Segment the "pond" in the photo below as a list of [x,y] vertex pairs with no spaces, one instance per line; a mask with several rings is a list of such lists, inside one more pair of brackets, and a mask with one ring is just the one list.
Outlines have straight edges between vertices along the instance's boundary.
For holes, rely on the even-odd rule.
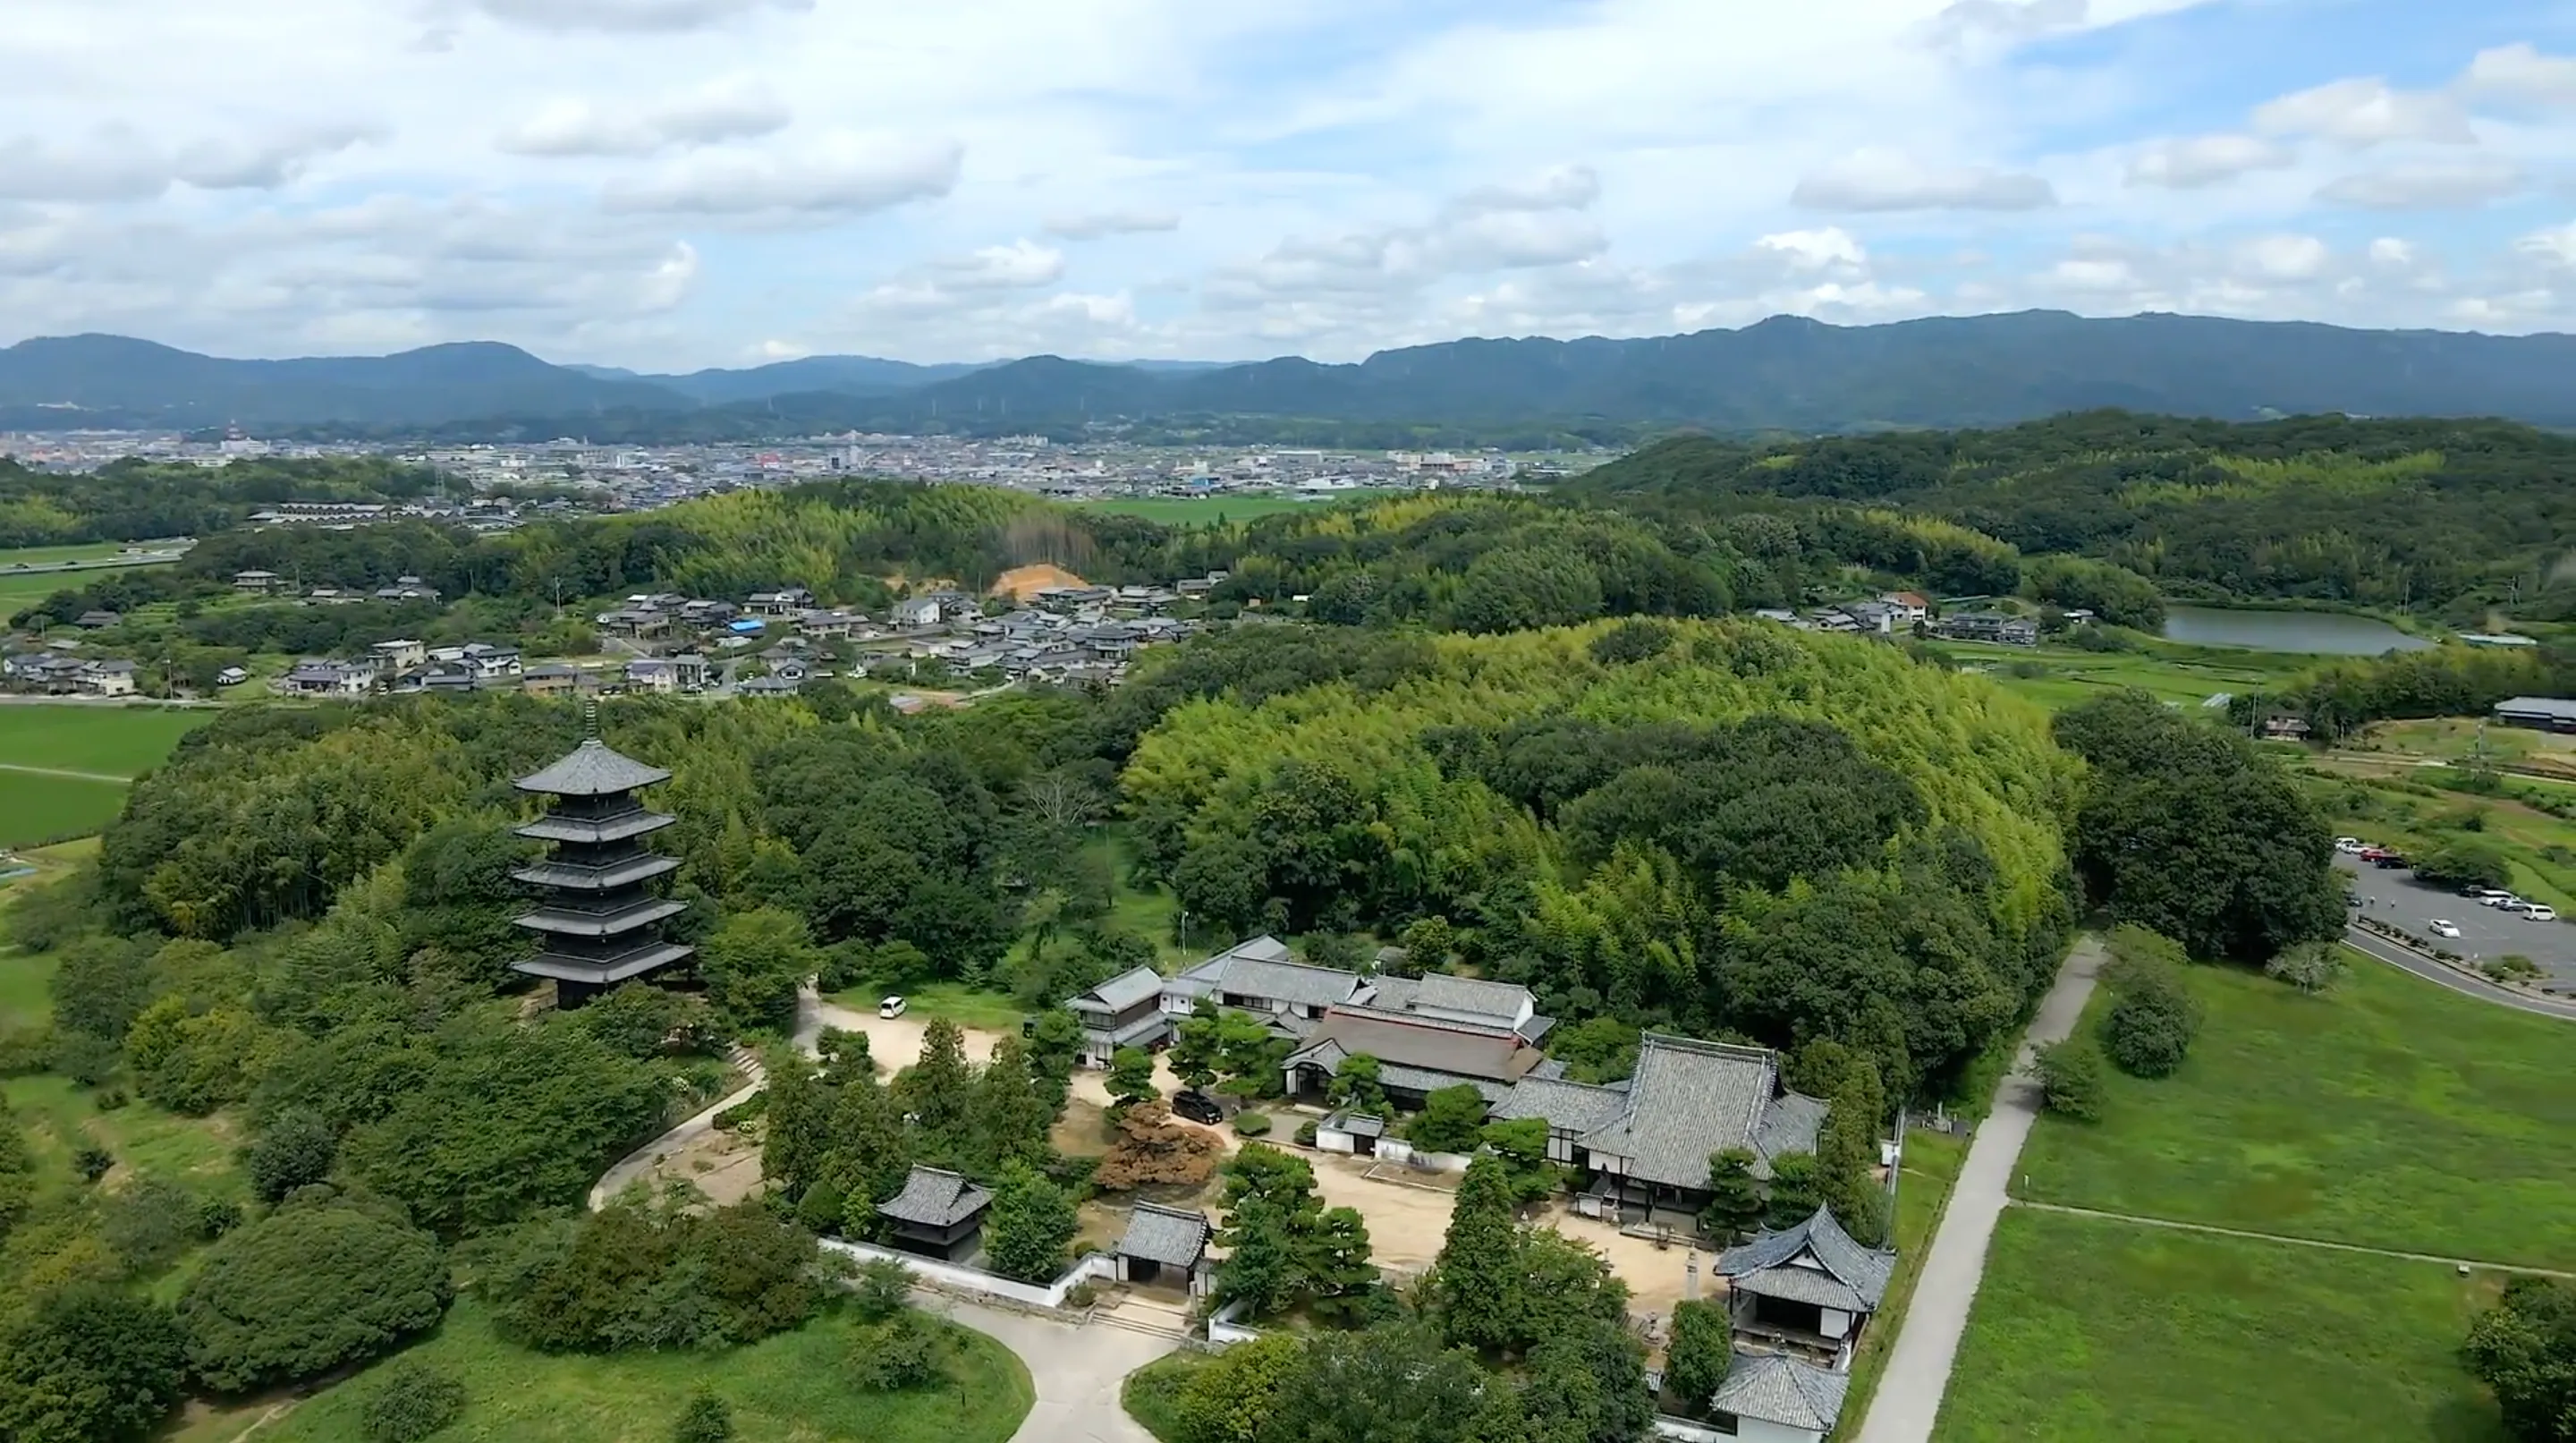
[[2198,645],[2239,647],[2290,653],[2371,656],[2388,651],[2422,649],[2432,644],[2372,617],[2321,611],[2224,608],[2169,605],[2162,635],[2168,640]]

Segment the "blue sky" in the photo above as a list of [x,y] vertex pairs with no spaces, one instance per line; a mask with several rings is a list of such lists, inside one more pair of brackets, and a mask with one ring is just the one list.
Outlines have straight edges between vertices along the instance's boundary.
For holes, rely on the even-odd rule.
[[944,361],[1035,353],[1232,359],[1296,353],[1331,359],[1465,335],[1653,335],[1798,313],[1844,324],[2042,306],[2108,315],[2154,310],[2519,333],[2576,326],[2576,0],[942,0],[12,0],[0,63],[0,339],[104,329],[240,356],[379,351],[449,339],[507,339],[549,357],[675,370],[836,351]]

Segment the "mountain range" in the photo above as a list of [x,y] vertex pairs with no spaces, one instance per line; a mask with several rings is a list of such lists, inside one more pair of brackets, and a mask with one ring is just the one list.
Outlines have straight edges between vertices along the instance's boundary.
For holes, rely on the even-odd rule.
[[2099,407],[2234,419],[2307,413],[2503,416],[2549,426],[2576,426],[2576,337],[2368,330],[2158,314],[2112,319],[2029,312],[1848,327],[1783,316],[1738,329],[1639,339],[1473,339],[1380,352],[1352,365],[1289,357],[1245,364],[1084,362],[1043,355],[1001,363],[922,365],[862,356],[816,356],[750,368],[665,375],[547,362],[507,344],[461,342],[381,356],[234,361],[106,334],[32,339],[0,350],[0,429],[242,426],[261,430],[474,440],[580,433],[631,441],[752,438],[843,430],[1077,433],[1087,426],[1246,417],[1352,427],[1673,429],[1827,431],[1995,425]]

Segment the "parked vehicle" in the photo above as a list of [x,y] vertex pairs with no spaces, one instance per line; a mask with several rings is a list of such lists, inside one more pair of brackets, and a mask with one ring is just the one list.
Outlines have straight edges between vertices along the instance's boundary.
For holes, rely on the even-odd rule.
[[2360,849],[2357,854],[2360,859],[2368,862],[2377,863],[2394,854],[2383,848],[2372,846],[2368,846]]
[[2490,908],[2517,909],[2523,904],[2523,899],[2509,892],[2495,891],[2481,898],[2481,904]]
[[2554,921],[2558,918],[2554,909],[2544,904],[2534,903],[2525,903],[2519,910],[2526,920],[2540,922]]
[[1222,1110],[1215,1100],[1196,1090],[1183,1090],[1171,1099],[1170,1108],[1173,1113],[1190,1121],[1206,1125],[1214,1125],[1222,1120]]
[[2358,854],[2364,849],[2364,845],[2359,839],[2351,837],[2340,837],[2335,839],[2334,845],[2337,852],[2347,854]]
[[2400,853],[2384,851],[2374,861],[2374,865],[2382,869],[2403,869],[2410,865],[2407,858]]
[[2428,925],[2430,930],[2435,936],[2450,939],[2456,939],[2462,936],[2461,929],[2453,922],[2441,919],[2434,919]]
[[904,1015],[908,1007],[907,999],[899,995],[891,995],[882,999],[878,1005],[877,1014],[881,1019],[893,1019]]

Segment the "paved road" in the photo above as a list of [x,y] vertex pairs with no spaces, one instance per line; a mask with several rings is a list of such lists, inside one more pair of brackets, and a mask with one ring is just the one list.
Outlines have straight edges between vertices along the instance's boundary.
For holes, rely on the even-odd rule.
[[9,763],[0,763],[0,771],[82,780],[124,784],[132,782],[134,778],[127,776]]
[[1013,1443],[1153,1443],[1153,1436],[1127,1416],[1119,1400],[1125,1376],[1178,1348],[1179,1340],[1102,1324],[1078,1325],[1050,1318],[987,1307],[925,1291],[914,1294],[917,1305],[998,1340],[1021,1359],[1033,1377],[1036,1405],[1013,1437]]
[[2080,1017],[2106,955],[2099,937],[2081,937],[2027,1030],[2016,1070],[1999,1084],[1991,1113],[1976,1133],[1918,1280],[1895,1347],[1859,1435],[1860,1443],[1929,1443],[1996,1225],[2008,1199],[2008,1188],[2017,1160],[2039,1110],[2039,1087],[2026,1073],[2036,1047],[2067,1038]]
[[2506,989],[2433,961],[2368,932],[2355,928],[2347,930],[2346,942],[2364,954],[2462,994],[2538,1015],[2576,1021],[2576,1004],[2546,999]]

